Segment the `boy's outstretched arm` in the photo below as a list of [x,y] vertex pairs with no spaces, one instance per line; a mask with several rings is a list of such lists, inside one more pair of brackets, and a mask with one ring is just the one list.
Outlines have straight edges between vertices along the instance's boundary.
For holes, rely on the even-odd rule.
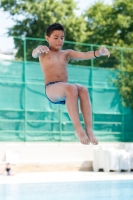
[[32,51],[32,57],[37,58],[41,55],[40,54],[44,53],[48,53],[49,52],[49,48],[46,46],[41,45],[39,46],[35,49]]
[[82,52],[70,50],[67,51],[69,51],[68,54],[69,55],[69,59],[82,60],[86,60],[91,59],[96,57],[105,56],[107,55],[109,58],[110,54],[107,48],[103,47],[102,47],[98,50],[94,51]]

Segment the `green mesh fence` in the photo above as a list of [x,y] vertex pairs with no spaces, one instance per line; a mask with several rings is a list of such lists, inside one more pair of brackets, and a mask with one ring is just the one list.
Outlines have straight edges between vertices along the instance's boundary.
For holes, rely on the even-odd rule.
[[[45,40],[23,39],[16,38],[17,42],[20,40],[22,45],[18,52],[14,61],[5,60],[1,60],[0,67],[0,141],[70,141],[78,141],[74,134],[74,129],[65,106],[66,105],[55,105],[50,103],[45,96],[44,89],[44,80],[40,65],[37,59],[32,59],[31,54],[32,50],[39,44],[45,43]],[[79,62],[75,61],[68,65],[69,83],[78,83],[87,87],[89,92],[92,105],[93,129],[99,141],[114,141],[129,142],[133,141],[133,116],[130,108],[124,108],[121,103],[121,99],[117,89],[114,85],[112,80],[114,80],[118,72],[122,67],[124,63],[131,62],[127,54],[129,50],[110,47],[112,55],[110,59],[102,58]],[[98,48],[98,46],[66,42],[64,48],[70,48],[80,50],[92,50]],[[80,112],[80,119],[83,126],[84,124],[82,116]]]

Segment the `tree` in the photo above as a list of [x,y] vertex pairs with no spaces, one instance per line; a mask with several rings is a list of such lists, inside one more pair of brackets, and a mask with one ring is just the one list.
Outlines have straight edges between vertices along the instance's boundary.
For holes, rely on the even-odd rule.
[[110,48],[111,54],[111,58],[106,60],[106,59],[102,60],[101,58],[95,60],[95,66],[108,67],[112,68],[116,68],[120,70],[117,74],[115,83],[118,88],[120,94],[121,94],[124,106],[129,106],[133,109],[133,63],[133,48],[133,33],[133,9],[132,0],[114,0],[112,5],[106,5],[102,2],[98,2],[89,8],[84,12],[84,16],[86,20],[87,26],[87,33],[86,31],[87,36],[85,42],[87,43],[107,45],[112,46],[117,46],[121,48],[114,49]]
[[[126,107],[131,107],[132,111],[133,109],[133,63],[133,49],[125,49],[124,51],[123,49],[123,62],[122,71],[118,74],[116,82],[116,86],[118,87],[119,92],[122,97],[123,105]],[[128,1],[120,0],[115,0],[114,3],[115,11],[118,15],[119,20],[119,24],[121,24],[121,28],[119,32],[119,35],[125,47],[131,47],[133,48],[133,11],[132,13],[133,8],[132,4],[132,0],[126,0]]]
[[125,107],[131,107],[132,111],[133,109],[133,69],[130,70],[132,71],[122,71],[118,74],[117,79],[115,82],[116,85],[122,98],[122,102]]
[[[85,40],[83,41],[86,43],[107,45],[111,46],[128,47],[133,47],[133,23],[132,0],[114,0],[112,5],[107,5],[102,2],[98,2],[89,8],[84,12],[84,16],[86,20],[87,26],[87,33],[86,31],[87,36]],[[111,56],[110,60],[105,60],[104,58],[104,64],[102,60],[103,59],[98,60],[97,66],[119,68],[120,66],[120,50],[116,49],[112,50],[111,48]],[[133,60],[130,61],[132,64]]]
[[87,24],[87,34],[88,36],[85,41],[89,43],[98,44],[100,44],[104,42],[104,44],[112,46],[116,46],[133,47],[133,14],[132,10],[133,10],[132,4],[132,0],[126,0],[128,1],[120,0],[114,0],[113,4],[111,5],[107,5],[102,2],[98,2],[96,3],[91,7],[85,11],[84,16],[86,20]]
[[[1,5],[4,11],[9,11],[10,15],[13,17],[15,24],[12,28],[9,29],[8,34],[11,36],[21,36],[39,38],[43,38],[45,37],[45,33],[46,27],[52,23],[57,22],[61,23],[65,26],[66,34],[66,40],[75,41],[75,42],[79,41],[82,42],[85,38],[86,23],[85,22],[83,17],[76,17],[74,10],[76,10],[76,3],[72,0],[31,0],[33,1],[27,0],[9,0],[3,0]],[[37,45],[40,43],[32,40],[28,40],[27,45],[27,58],[28,60],[32,60],[31,53],[32,49]],[[21,43],[19,39],[14,39],[16,48],[18,49],[17,56],[19,59],[23,59],[23,40]]]

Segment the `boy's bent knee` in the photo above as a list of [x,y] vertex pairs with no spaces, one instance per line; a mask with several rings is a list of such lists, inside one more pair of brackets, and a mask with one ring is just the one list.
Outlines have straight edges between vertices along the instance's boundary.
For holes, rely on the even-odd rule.
[[68,85],[66,89],[66,93],[69,94],[67,93],[74,95],[74,96],[78,96],[78,90],[76,86],[71,84],[69,85]]
[[80,86],[79,93],[84,94],[88,94],[88,89],[86,87],[82,86],[81,88]]

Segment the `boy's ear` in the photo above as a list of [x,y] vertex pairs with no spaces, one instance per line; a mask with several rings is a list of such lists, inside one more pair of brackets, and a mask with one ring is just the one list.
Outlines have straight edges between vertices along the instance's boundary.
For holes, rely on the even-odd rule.
[[49,37],[47,36],[45,37],[47,42],[49,42]]

